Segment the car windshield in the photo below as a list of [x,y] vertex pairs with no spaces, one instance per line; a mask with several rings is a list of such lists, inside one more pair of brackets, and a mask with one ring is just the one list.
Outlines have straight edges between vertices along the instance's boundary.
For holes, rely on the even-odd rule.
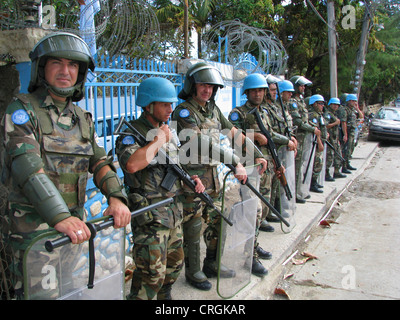
[[400,113],[398,110],[394,109],[380,109],[376,117],[377,119],[381,119],[390,120],[400,121]]

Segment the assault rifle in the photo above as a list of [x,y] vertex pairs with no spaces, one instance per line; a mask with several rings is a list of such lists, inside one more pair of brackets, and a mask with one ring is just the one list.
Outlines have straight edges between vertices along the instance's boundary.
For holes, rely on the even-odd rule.
[[290,128],[289,127],[288,121],[287,119],[285,110],[281,95],[278,84],[276,84],[277,91],[278,95],[279,102],[281,106],[282,111],[282,115],[284,119],[286,126],[285,133],[288,137],[290,140],[292,137],[292,133]]
[[329,141],[325,140],[325,142],[327,145],[327,146],[331,148],[337,156],[342,162],[345,162],[345,160],[342,156],[338,151]]
[[[216,212],[222,218],[231,226],[234,224],[227,218],[221,212],[214,204],[212,199],[206,192],[200,193],[195,193],[195,187],[196,185],[194,181],[185,170],[184,170],[176,163],[172,160],[164,149],[160,148],[158,152],[159,156],[166,161],[168,168],[167,174],[163,180],[161,186],[166,189],[170,190],[176,181],[178,177],[203,201]],[[134,137],[138,144],[142,147],[148,144],[148,142],[145,137],[122,116],[114,132],[114,135],[129,135]],[[119,132],[124,123],[131,132],[123,131],[125,132]]]
[[309,159],[307,164],[306,171],[305,171],[302,183],[304,184],[306,179],[307,175],[311,162],[312,158],[313,160],[314,151],[316,147],[317,143],[317,137],[315,134],[314,137],[312,148]]
[[267,141],[267,146],[272,156],[273,160],[275,164],[276,170],[280,171],[281,174],[279,179],[284,189],[287,199],[290,201],[292,197],[292,194],[286,179],[286,177],[284,173],[284,169],[282,165],[278,156],[275,144],[269,132],[265,127],[263,123],[259,113],[257,109],[257,107],[255,107],[248,113],[250,114],[254,114],[258,125],[263,135],[267,138],[268,142]]

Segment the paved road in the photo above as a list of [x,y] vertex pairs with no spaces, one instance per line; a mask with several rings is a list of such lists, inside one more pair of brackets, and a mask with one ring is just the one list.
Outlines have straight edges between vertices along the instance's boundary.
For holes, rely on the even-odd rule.
[[[328,219],[333,219],[337,223],[331,223],[329,228],[317,227],[298,249],[298,253],[294,257],[296,263],[304,263],[296,265],[291,260],[284,274],[290,278],[280,281],[277,287],[283,295],[273,295],[273,299],[312,300],[345,300],[400,299],[400,217],[400,164],[398,160],[400,156],[400,145],[390,146],[386,145],[379,149],[367,168],[347,189],[332,210]],[[317,257],[304,262],[303,251]]]

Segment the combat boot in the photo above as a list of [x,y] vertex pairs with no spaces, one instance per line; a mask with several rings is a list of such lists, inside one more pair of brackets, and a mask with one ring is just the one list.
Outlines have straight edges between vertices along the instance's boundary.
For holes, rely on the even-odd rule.
[[169,285],[163,285],[160,290],[157,294],[157,300],[172,300],[172,296],[171,294],[172,288],[172,284],[167,284]]
[[335,170],[337,169],[335,169],[333,177],[336,179],[337,178],[345,178],[348,177],[344,174],[340,173],[339,169]]
[[263,249],[259,246],[256,247],[256,252],[258,256],[260,259],[269,260],[272,258],[272,254],[269,252]]
[[335,181],[334,177],[331,176],[329,171],[326,171],[325,177],[325,181],[331,182]]
[[[217,255],[217,251],[215,250],[210,249],[206,249],[206,256],[204,260],[203,267],[203,271],[206,276],[210,278],[218,276],[218,265],[216,257]],[[225,266],[221,265],[219,273],[220,278],[232,278],[236,276],[236,274],[234,270],[230,269]]]
[[343,165],[342,170],[341,169],[342,173],[349,174],[352,172],[348,170],[347,167],[348,166]]
[[259,277],[263,277],[267,275],[268,273],[268,271],[256,257],[253,257],[251,270],[252,274]]
[[358,169],[356,168],[351,166],[349,162],[347,165],[347,169],[349,170],[353,170],[353,171]]
[[312,179],[310,187],[310,191],[318,193],[323,193],[323,190],[320,190],[318,187],[318,183],[317,185],[316,179]]

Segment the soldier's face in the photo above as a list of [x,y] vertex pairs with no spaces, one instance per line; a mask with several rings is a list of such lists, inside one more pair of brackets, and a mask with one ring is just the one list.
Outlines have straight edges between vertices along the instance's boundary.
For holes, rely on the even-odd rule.
[[196,94],[194,97],[195,100],[200,104],[204,106],[211,98],[211,97],[213,93],[214,85],[203,83],[196,83]]
[[305,90],[305,85],[299,85],[298,88],[298,90],[300,94],[304,94]]
[[75,61],[67,59],[61,58],[56,58],[50,57],[46,62],[44,69],[46,81],[51,85],[55,87],[62,88],[66,88],[74,86],[77,81],[79,68],[79,63]]
[[277,88],[276,84],[270,84],[269,86],[269,90],[268,88],[271,98],[271,99],[275,101],[276,100],[277,92]]
[[247,97],[250,103],[257,106],[261,104],[265,95],[265,89],[263,88],[258,88],[254,89],[249,89],[247,93]]
[[158,121],[159,122],[167,122],[169,119],[173,110],[172,109],[172,105],[171,103],[163,102],[154,102],[153,109],[153,115]]
[[282,97],[282,99],[284,102],[288,102],[292,96],[292,92],[290,91],[285,91],[281,93]]

